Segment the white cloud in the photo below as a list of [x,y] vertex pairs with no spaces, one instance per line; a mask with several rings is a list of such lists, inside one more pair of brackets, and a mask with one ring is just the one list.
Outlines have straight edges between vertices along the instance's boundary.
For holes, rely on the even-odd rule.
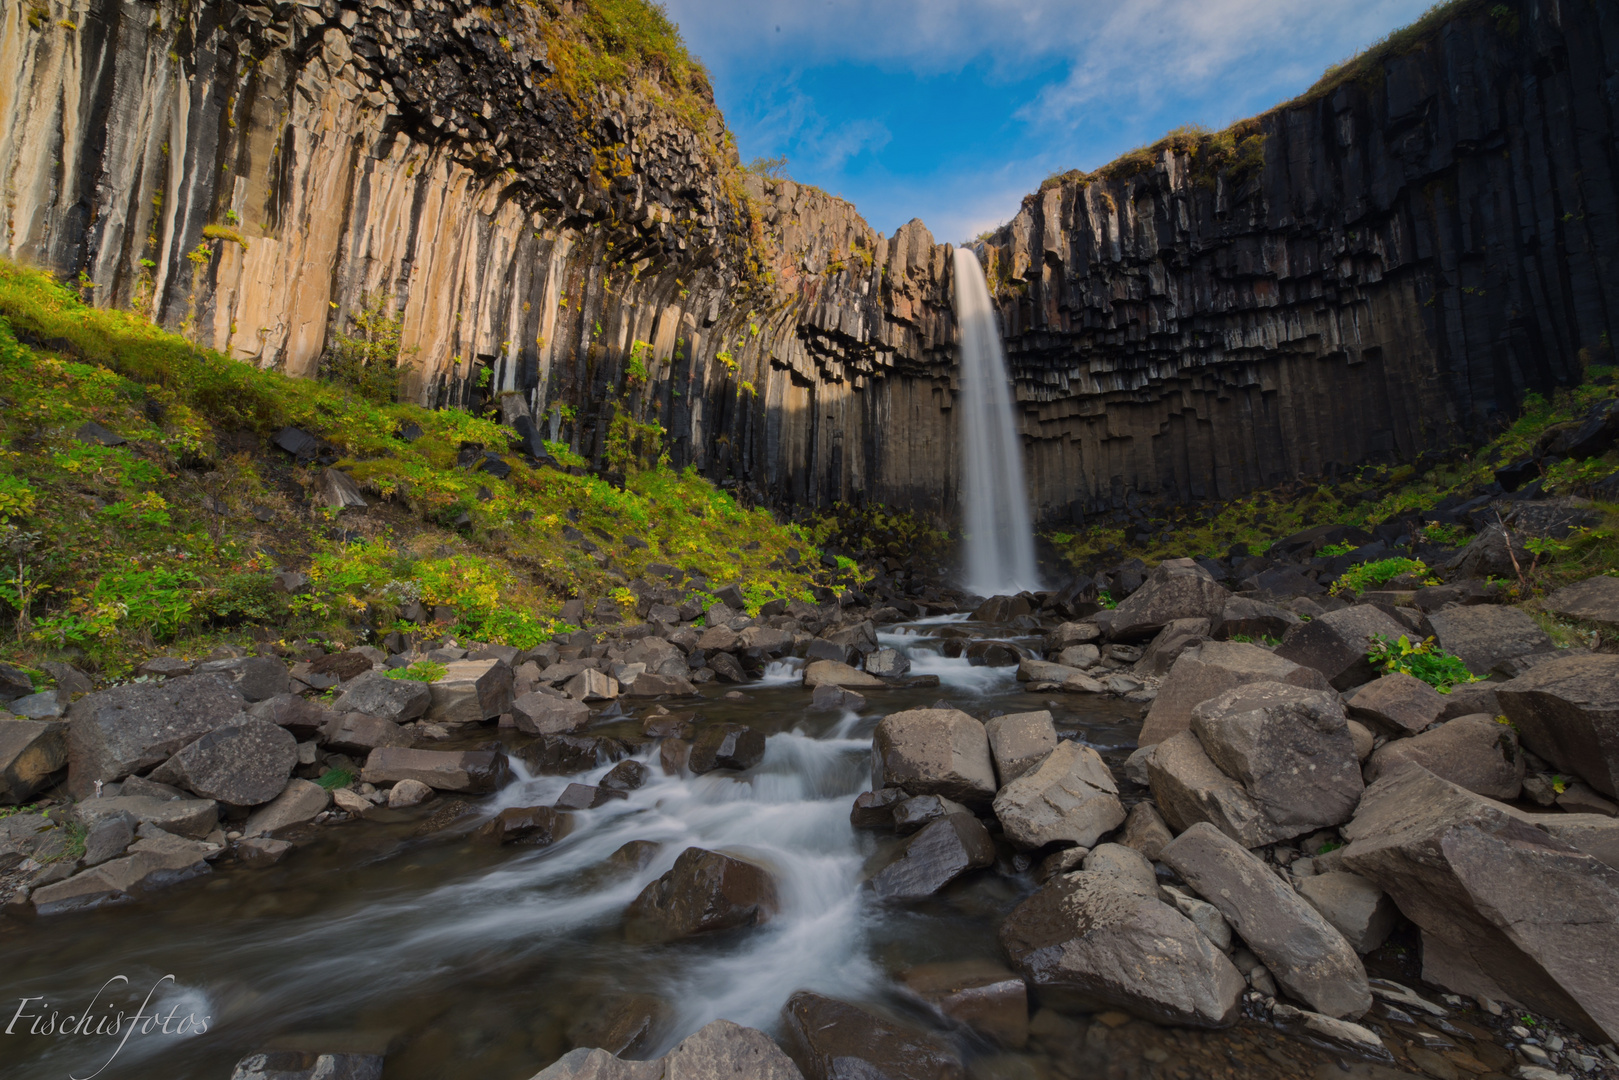
[[751,135],[765,145],[780,146],[793,145],[796,164],[824,171],[837,171],[859,154],[879,151],[891,141],[891,132],[882,122],[872,119],[858,119],[836,122],[823,115],[810,97],[790,85],[765,112],[747,117],[747,124]]

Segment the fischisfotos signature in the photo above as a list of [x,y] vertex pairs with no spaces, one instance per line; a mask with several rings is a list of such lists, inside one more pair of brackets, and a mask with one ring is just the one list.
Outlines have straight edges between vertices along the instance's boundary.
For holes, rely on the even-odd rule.
[[111,1066],[136,1031],[145,1036],[192,1036],[206,1033],[212,1017],[191,1011],[181,1013],[187,1006],[182,998],[164,1013],[162,1004],[152,1007],[152,1000],[164,986],[175,982],[176,976],[169,974],[158,979],[147,992],[139,1007],[132,1014],[109,1003],[103,1005],[103,997],[118,993],[113,988],[127,989],[131,982],[126,975],[114,975],[103,984],[92,1000],[81,1009],[54,1006],[43,996],[25,996],[20,999],[3,1031],[6,1036],[28,1035],[64,1039],[103,1039],[116,1042],[106,1060],[94,1072],[70,1075],[70,1080],[92,1080]]

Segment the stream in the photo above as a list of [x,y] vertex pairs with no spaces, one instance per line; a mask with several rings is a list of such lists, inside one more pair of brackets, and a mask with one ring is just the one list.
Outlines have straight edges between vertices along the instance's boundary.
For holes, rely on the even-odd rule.
[[[595,782],[608,765],[574,777],[530,776],[513,756],[518,780],[496,795],[468,800],[442,795],[418,808],[328,827],[276,867],[255,871],[233,863],[130,905],[57,918],[0,921],[0,1001],[15,1030],[0,1043],[10,1080],[226,1078],[243,1054],[270,1048],[387,1052],[386,1077],[525,1079],[572,1047],[620,1038],[629,1057],[654,1058],[716,1017],[777,1033],[780,1008],[801,988],[926,1018],[926,1007],[899,988],[895,974],[918,963],[1002,958],[994,933],[1003,915],[1036,885],[1032,877],[985,871],[962,879],[928,902],[899,908],[880,905],[860,886],[867,867],[898,839],[851,828],[850,803],[870,782],[870,736],[880,716],[944,699],[980,717],[1050,707],[1060,732],[1096,747],[1117,773],[1133,745],[1143,707],[1089,694],[1053,700],[1022,692],[1013,668],[976,667],[941,654],[941,634],[991,634],[957,617],[883,628],[881,642],[907,652],[915,674],[938,675],[939,687],[871,691],[862,713],[813,713],[793,662],[775,664],[736,701],[711,685],[693,709],[706,722],[744,722],[768,734],[764,761],[744,774],[664,776],[655,744],[639,753],[652,777],[627,799],[575,814],[575,830],[551,848],[495,847],[469,839],[470,830],[503,807],[552,803],[570,781]],[[629,945],[620,926],[623,909],[689,845],[720,850],[767,867],[777,880],[782,910],[762,927],[659,946]],[[106,1037],[29,1035],[12,1013],[77,1013],[116,975],[130,980],[103,988],[97,1007],[133,1008],[153,987],[161,1015],[209,1017],[205,1033],[137,1034],[121,1047]],[[645,706],[599,723],[591,731],[639,738]],[[1009,1057],[957,1032],[968,1062]],[[629,857],[637,840],[657,845],[648,862]],[[458,741],[467,746],[491,738],[487,728]],[[527,737],[502,731],[514,747]]]

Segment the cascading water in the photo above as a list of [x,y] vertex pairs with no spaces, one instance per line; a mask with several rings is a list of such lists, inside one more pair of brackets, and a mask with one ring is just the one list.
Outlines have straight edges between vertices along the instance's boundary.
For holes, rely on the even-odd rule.
[[1008,372],[988,288],[975,252],[959,247],[954,252],[955,309],[960,330],[961,391],[956,404],[962,418],[963,494],[967,588],[984,596],[1038,589],[1032,530]]

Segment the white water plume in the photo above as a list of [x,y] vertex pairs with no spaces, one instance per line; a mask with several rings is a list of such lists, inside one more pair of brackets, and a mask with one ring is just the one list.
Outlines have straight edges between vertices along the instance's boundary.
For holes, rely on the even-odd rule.
[[961,417],[963,475],[962,494],[964,529],[966,536],[966,588],[984,596],[1038,590],[1032,529],[1009,376],[991,299],[980,263],[972,249],[957,248],[954,254],[955,308],[960,331],[960,392],[956,404]]

